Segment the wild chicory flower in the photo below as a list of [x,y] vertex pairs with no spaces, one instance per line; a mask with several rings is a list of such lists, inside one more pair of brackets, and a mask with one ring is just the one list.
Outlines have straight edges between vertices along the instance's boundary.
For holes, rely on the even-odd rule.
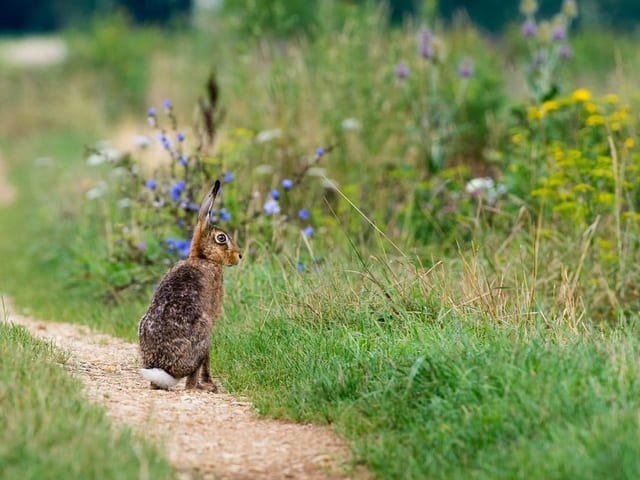
[[176,136],[178,142],[183,142],[185,139],[185,137],[183,133],[182,132],[178,132]]
[[165,99],[163,102],[163,106],[168,113],[172,108],[172,103],[169,99]]
[[316,150],[316,156],[318,157],[322,157],[326,152],[325,148],[321,147],[318,147]]
[[230,183],[234,178],[234,174],[231,172],[225,172],[223,176],[223,182],[226,183]]
[[184,190],[186,186],[184,181],[178,181],[171,187],[170,192],[171,196],[173,200],[178,201],[180,199],[181,195]]
[[296,268],[298,272],[303,272],[304,270],[304,266],[302,262],[297,262],[296,264]]
[[179,159],[179,164],[185,168],[188,163],[188,157],[184,155],[181,155]]
[[303,235],[308,238],[312,236],[315,230],[314,229],[312,226],[307,226],[303,231]]
[[191,242],[190,240],[175,239],[173,238],[167,238],[166,241],[168,248],[169,253],[178,253],[181,259],[187,258],[190,252]]
[[150,107],[148,110],[148,116],[151,117],[155,117],[156,115],[156,111],[155,107]]
[[281,212],[280,207],[276,199],[270,199],[265,202],[263,208],[266,215],[273,215]]
[[153,179],[149,179],[145,184],[146,187],[151,190],[155,190],[155,189],[157,186],[157,182]]
[[293,181],[290,179],[286,178],[282,180],[281,184],[283,189],[286,190],[290,190],[293,186]]
[[219,213],[221,221],[228,221],[231,219],[231,215],[226,208],[222,208]]
[[273,189],[270,191],[270,195],[274,200],[278,200],[280,197],[280,193],[277,189]]
[[310,217],[310,213],[308,209],[301,209],[298,213],[298,217],[303,220],[308,220]]

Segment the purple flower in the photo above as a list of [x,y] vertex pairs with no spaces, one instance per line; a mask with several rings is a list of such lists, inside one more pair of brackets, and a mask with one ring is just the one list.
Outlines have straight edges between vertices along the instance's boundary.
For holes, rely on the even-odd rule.
[[188,163],[188,157],[184,155],[181,155],[179,159],[179,164],[185,168]]
[[270,199],[264,204],[263,208],[266,215],[273,215],[281,212],[280,207],[276,199]]
[[156,186],[157,188],[157,183],[155,180],[151,179],[149,179],[145,184],[146,187],[151,190],[155,190]]
[[563,25],[558,25],[554,30],[552,36],[553,40],[558,41],[562,41],[566,39],[566,27]]
[[138,245],[138,250],[142,252],[146,250],[146,243],[144,242],[139,242]]
[[307,226],[303,231],[303,235],[308,238],[312,236],[315,230],[314,229],[312,226]]
[[223,182],[226,183],[230,183],[234,178],[234,174],[231,172],[225,172],[223,176]]
[[220,219],[223,221],[228,221],[231,219],[231,215],[226,208],[222,208],[219,213],[220,215]]
[[166,109],[164,110],[170,111],[172,108],[172,103],[169,99],[165,99],[163,102],[163,107]]
[[281,184],[283,189],[288,190],[290,190],[293,186],[293,181],[289,179],[286,178],[282,180]]
[[280,193],[277,189],[273,189],[270,191],[270,195],[274,200],[278,200],[280,197]]
[[148,116],[151,117],[155,117],[156,115],[156,109],[154,107],[150,107],[148,110]]
[[316,156],[318,157],[322,157],[326,152],[325,148],[321,147],[318,147],[316,150]]
[[560,57],[564,59],[568,59],[572,57],[573,55],[573,51],[570,45],[566,44],[564,44],[560,49],[559,53]]
[[433,36],[431,31],[427,28],[422,28],[418,33],[418,51],[420,56],[425,59],[432,59],[435,53],[433,45]]
[[171,187],[170,192],[171,196],[173,200],[178,201],[180,199],[181,195],[184,190],[186,186],[184,181],[178,181]]
[[190,240],[175,239],[173,238],[167,238],[166,241],[168,248],[169,253],[178,253],[181,259],[187,258],[190,252],[191,242]]
[[296,267],[297,271],[299,272],[303,272],[304,270],[304,264],[303,266],[302,262],[297,262]]
[[523,36],[527,38],[529,38],[534,37],[537,33],[538,29],[536,24],[533,20],[529,19],[527,20],[526,20],[522,26],[521,31]]
[[458,71],[460,78],[471,78],[474,74],[474,65],[472,59],[467,57],[463,59],[459,67]]
[[183,133],[182,132],[178,132],[176,136],[178,142],[183,142],[185,139],[185,137]]
[[298,217],[303,220],[308,220],[310,217],[310,213],[308,209],[301,209],[298,213]]
[[397,79],[401,80],[405,80],[409,76],[410,70],[409,65],[403,62],[396,65],[395,70],[395,75]]

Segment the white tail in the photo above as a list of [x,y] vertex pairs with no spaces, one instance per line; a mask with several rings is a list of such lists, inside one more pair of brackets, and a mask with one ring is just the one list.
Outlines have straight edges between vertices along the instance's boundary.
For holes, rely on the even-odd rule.
[[164,370],[159,368],[152,368],[148,369],[140,369],[141,374],[144,379],[151,382],[156,386],[164,389],[168,389],[176,385],[179,381]]

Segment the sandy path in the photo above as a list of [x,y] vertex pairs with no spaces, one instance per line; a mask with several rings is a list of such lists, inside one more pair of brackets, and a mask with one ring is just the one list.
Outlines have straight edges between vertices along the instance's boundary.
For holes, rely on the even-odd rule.
[[86,394],[91,400],[105,406],[111,419],[117,424],[126,424],[163,445],[169,460],[183,478],[248,479],[309,479],[344,478],[342,470],[348,451],[344,442],[327,428],[266,419],[257,416],[250,404],[227,394],[185,391],[182,382],[171,391],[151,390],[137,372],[138,359],[137,346],[107,335],[93,333],[86,327],[69,324],[38,321],[24,316],[10,314],[9,322],[25,327],[32,335],[50,342],[70,352],[73,356],[68,368],[83,382]]

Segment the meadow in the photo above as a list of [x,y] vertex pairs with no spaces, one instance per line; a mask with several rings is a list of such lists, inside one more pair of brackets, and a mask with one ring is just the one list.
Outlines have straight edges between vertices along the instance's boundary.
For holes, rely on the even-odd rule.
[[[242,264],[226,271],[226,301],[213,338],[212,371],[230,392],[248,397],[263,415],[329,424],[351,442],[355,460],[379,478],[637,478],[640,473],[640,408],[637,264],[640,230],[640,154],[637,135],[638,95],[632,80],[640,71],[635,38],[602,30],[572,29],[572,10],[533,29],[522,17],[499,38],[488,37],[464,17],[447,26],[427,16],[413,24],[390,28],[375,8],[323,4],[322,20],[307,36],[257,37],[215,18],[191,30],[164,31],[131,27],[123,16],[96,20],[87,31],[65,31],[70,53],[66,63],[38,69],[1,65],[0,151],[18,195],[14,203],[0,208],[0,291],[37,318],[79,323],[134,341],[138,321],[161,274],[183,252],[193,218],[191,204],[198,201],[213,177],[225,180],[218,218],[246,250]],[[65,478],[87,478],[95,465],[75,464],[63,453],[35,466],[33,450],[55,444],[62,452],[111,450],[126,466],[103,469],[103,478],[172,475],[162,457],[126,432],[112,436],[101,412],[83,401],[78,388],[56,365],[62,355],[26,337],[20,330],[1,325],[1,410],[22,412],[1,429],[0,476],[33,478],[66,471]],[[77,445],[69,438],[89,429],[98,433]],[[76,422],[56,422],[70,410],[84,412]],[[65,388],[51,389],[52,377]]]

